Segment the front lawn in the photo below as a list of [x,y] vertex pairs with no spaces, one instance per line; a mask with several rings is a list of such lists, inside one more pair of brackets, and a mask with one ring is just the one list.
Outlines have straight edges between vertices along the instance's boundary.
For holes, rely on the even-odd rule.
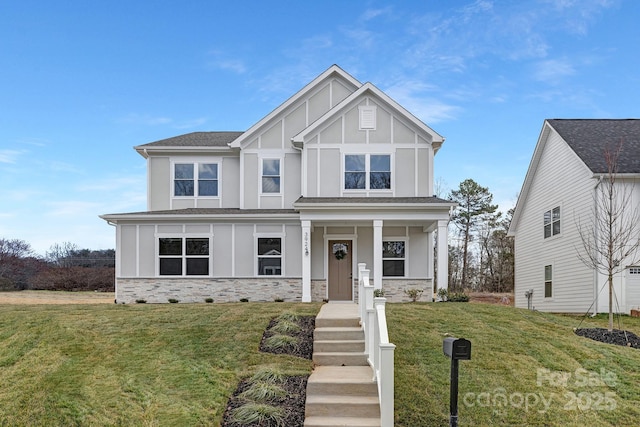
[[[0,425],[60,426],[109,425],[219,425],[228,399],[242,378],[250,376],[263,366],[275,367],[289,374],[310,374],[312,361],[294,357],[258,352],[258,346],[270,319],[287,310],[306,315],[316,315],[320,304],[270,303],[234,303],[230,304],[100,305],[0,305]],[[450,361],[442,353],[442,340],[447,336],[464,337],[472,341],[472,360],[460,362],[459,425],[636,426],[640,417],[640,350],[604,344],[574,335],[573,328],[578,326],[579,318],[534,312],[502,306],[468,303],[388,304],[390,340],[396,344],[396,426],[448,426],[449,378]],[[623,327],[640,335],[640,319],[625,318]],[[582,327],[607,327],[605,317],[588,320]]]
[[[640,350],[604,344],[575,335],[572,329],[578,326],[580,317],[554,315],[495,305],[459,303],[388,304],[390,340],[397,345],[395,356],[396,426],[447,426],[449,419],[450,360],[443,355],[442,342],[446,335],[469,339],[472,343],[472,360],[459,362],[459,426],[494,425],[563,426],[627,426],[640,424]],[[623,328],[640,335],[640,319],[623,317]],[[606,318],[587,319],[580,327],[606,327]]]

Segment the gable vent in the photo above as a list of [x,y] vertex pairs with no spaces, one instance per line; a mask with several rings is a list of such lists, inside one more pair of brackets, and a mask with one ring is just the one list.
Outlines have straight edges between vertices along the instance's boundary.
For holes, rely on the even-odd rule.
[[360,130],[376,130],[376,106],[359,106],[359,126]]

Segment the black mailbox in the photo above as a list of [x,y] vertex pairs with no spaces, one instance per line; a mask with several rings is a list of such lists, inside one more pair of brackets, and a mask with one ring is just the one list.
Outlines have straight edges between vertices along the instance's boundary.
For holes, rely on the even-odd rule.
[[448,337],[444,339],[443,344],[443,351],[445,355],[454,360],[471,360],[471,342],[463,338]]

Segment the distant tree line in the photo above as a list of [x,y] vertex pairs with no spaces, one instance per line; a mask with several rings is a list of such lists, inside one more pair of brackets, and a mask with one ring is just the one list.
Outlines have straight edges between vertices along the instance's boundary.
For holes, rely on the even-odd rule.
[[454,292],[469,290],[489,292],[511,292],[514,287],[514,238],[506,236],[513,214],[513,208],[505,213],[497,211],[498,206],[493,204],[493,196],[489,189],[480,185],[470,178],[460,183],[458,188],[449,192],[448,199],[459,204],[452,217],[454,227],[450,227],[449,250],[449,289]]
[[22,290],[29,289],[40,290],[93,291],[113,291],[115,278],[115,253],[114,249],[100,250],[82,249],[71,243],[54,244],[44,257],[36,255],[28,243],[19,239],[10,239],[0,238],[0,291]]

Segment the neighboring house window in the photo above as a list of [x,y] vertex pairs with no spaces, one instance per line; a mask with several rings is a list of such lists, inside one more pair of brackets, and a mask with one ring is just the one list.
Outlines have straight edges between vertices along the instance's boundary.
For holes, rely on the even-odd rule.
[[210,238],[159,238],[159,275],[175,275],[179,276],[188,275],[209,275],[209,270]]
[[344,189],[354,189],[385,190],[391,188],[391,155],[375,155],[359,154],[357,155],[345,155],[345,166]]
[[193,195],[214,197],[218,196],[218,164],[214,163],[176,163],[174,166],[174,196],[195,196]]
[[640,275],[640,267],[630,267],[629,270],[629,274],[636,275]]
[[405,262],[406,258],[405,253],[406,241],[383,241],[383,276],[388,277],[405,277]]
[[282,275],[282,238],[258,238],[257,241],[258,251],[257,255],[258,261],[258,275]]
[[280,159],[263,159],[262,164],[262,193],[280,193],[280,181],[281,177],[280,172]]
[[557,207],[544,213],[544,238],[554,236],[560,233],[560,207]]
[[548,298],[552,297],[552,266],[547,264],[544,268],[545,279],[544,284],[544,298]]

